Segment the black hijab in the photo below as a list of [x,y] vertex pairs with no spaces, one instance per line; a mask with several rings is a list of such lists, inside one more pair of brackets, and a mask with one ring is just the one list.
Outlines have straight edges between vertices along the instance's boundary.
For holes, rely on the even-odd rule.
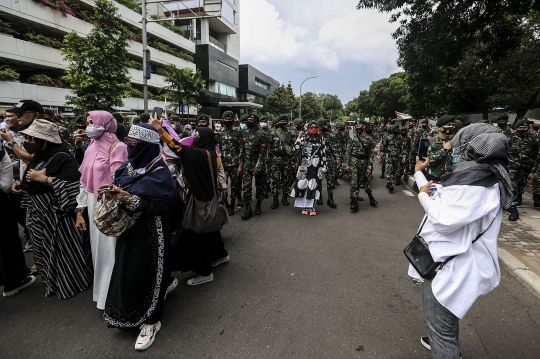
[[75,159],[70,155],[68,150],[65,145],[46,142],[45,148],[40,151],[35,153],[24,174],[22,180],[22,188],[30,195],[36,195],[44,193],[48,191],[52,191],[52,187],[36,181],[30,181],[25,177],[30,169],[40,170],[46,167],[46,175],[70,182],[76,182],[80,181],[81,174],[78,170],[79,165]]
[[215,151],[216,143],[213,130],[206,127],[197,128],[198,134],[195,139],[192,147],[183,146],[182,153],[182,162],[189,185],[190,193],[194,194],[197,200],[206,202],[211,200],[215,193],[215,183],[212,183],[212,177],[208,162],[207,151],[211,156],[212,170],[214,173],[214,182],[217,182],[217,155]]

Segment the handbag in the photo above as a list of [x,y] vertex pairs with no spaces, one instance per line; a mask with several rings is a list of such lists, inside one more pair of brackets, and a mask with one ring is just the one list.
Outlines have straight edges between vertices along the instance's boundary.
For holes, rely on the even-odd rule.
[[[418,232],[409,245],[404,250],[405,255],[411,264],[420,276],[425,279],[432,279],[437,273],[441,269],[450,261],[456,257],[456,255],[449,257],[443,262],[435,262],[432,257],[428,245],[420,235],[420,234],[427,219],[427,214]],[[486,230],[476,236],[476,238],[472,241],[473,245],[492,225],[496,216]]]
[[222,211],[220,208],[219,199],[216,193],[216,186],[214,177],[214,173],[211,161],[210,153],[206,150],[214,190],[214,194],[211,200],[207,202],[197,200],[194,194],[191,194],[187,204],[182,224],[184,229],[197,233],[207,233],[221,230],[224,222]]
[[[99,197],[93,212],[93,220],[98,230],[107,236],[112,237],[118,237],[127,231],[132,228],[137,219],[141,216],[143,212],[139,211],[131,215],[125,207],[121,205],[123,203],[116,199],[106,192],[100,197]],[[141,177],[154,172],[165,167],[159,166],[152,171],[141,176]],[[121,188],[124,190],[131,186],[133,183]]]

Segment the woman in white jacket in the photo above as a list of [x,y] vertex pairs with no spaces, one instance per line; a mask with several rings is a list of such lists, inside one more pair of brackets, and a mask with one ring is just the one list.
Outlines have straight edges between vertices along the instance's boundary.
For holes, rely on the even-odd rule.
[[[428,166],[428,161],[422,163],[417,159],[415,178],[420,189],[418,198],[426,213],[423,226],[419,234],[427,243],[434,262],[443,262],[450,257],[456,256],[440,269],[432,280],[424,280],[423,299],[424,320],[429,336],[421,338],[422,344],[432,351],[432,358],[460,358],[459,339],[459,319],[463,318],[479,296],[484,295],[496,288],[500,281],[500,271],[497,253],[497,239],[501,224],[503,209],[510,208],[512,195],[511,184],[506,167],[508,161],[506,137],[492,126],[485,124],[474,124],[460,131],[451,142],[454,156],[459,156],[459,160],[454,166],[453,171],[444,175],[440,184],[429,183],[422,172]],[[415,278],[421,278],[411,265],[408,274]],[[482,234],[474,244],[473,241]]]

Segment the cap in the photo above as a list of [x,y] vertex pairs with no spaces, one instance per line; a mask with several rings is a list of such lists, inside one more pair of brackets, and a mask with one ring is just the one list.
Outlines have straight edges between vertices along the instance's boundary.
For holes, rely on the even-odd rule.
[[151,114],[146,112],[141,114],[140,115],[139,117],[141,122],[146,123],[149,121],[151,115],[149,115]]
[[258,115],[256,114],[249,114],[247,118],[248,119],[253,118],[255,122],[259,122],[260,120]]
[[426,119],[424,119],[420,122],[423,124],[424,123],[428,123],[428,120]]
[[209,122],[209,116],[205,114],[202,114],[197,117],[197,122],[202,121],[200,120],[207,121]]
[[335,122],[335,126],[336,128],[340,128],[344,126],[344,123],[340,121],[336,121],[338,122]]
[[61,139],[59,135],[57,125],[53,123],[43,119],[35,119],[29,127],[21,132],[22,134],[44,140],[51,143],[60,144],[62,143]]
[[137,123],[141,122],[141,121],[140,117],[134,117],[133,119],[133,123],[137,122]]
[[16,113],[29,112],[37,112],[43,114],[44,110],[40,103],[37,102],[32,100],[21,100],[12,108],[6,110],[6,112]]
[[246,121],[248,117],[248,115],[246,114],[242,115],[240,118],[240,122]]
[[123,121],[123,119],[122,115],[118,112],[115,112],[111,114],[117,121]]
[[262,116],[261,116],[259,121],[262,122],[262,121],[267,122],[268,122],[268,120],[266,116],[264,115]]
[[529,120],[525,118],[519,118],[521,119],[517,119],[515,123],[515,128],[519,127],[520,126],[526,125],[527,127],[529,124]]
[[317,126],[319,127],[326,126],[328,123],[328,121],[324,119],[319,119],[317,122]]
[[289,118],[287,114],[281,114],[281,116],[280,114],[276,120],[276,122],[278,122],[282,120],[289,121]]
[[85,123],[84,117],[83,115],[79,115],[75,117],[75,123]]
[[225,111],[222,116],[222,119],[225,119],[226,117],[230,117],[234,119],[234,117],[235,117],[233,112],[231,111]]
[[179,121],[181,120],[179,116],[177,115],[173,115],[170,117],[170,121]]
[[456,117],[455,115],[446,115],[442,116],[437,120],[436,125],[438,127],[442,127],[448,123],[454,121]]
[[395,124],[391,126],[390,126],[388,130],[391,131],[392,131],[399,128],[399,124]]
[[293,123],[295,125],[303,124],[303,123],[302,119],[298,118],[294,120]]
[[504,113],[496,115],[492,118],[492,122],[497,122],[499,120],[504,120],[508,121],[509,117],[509,115],[505,113]]
[[46,114],[54,116],[54,110],[49,108],[46,109],[45,108],[43,113]]

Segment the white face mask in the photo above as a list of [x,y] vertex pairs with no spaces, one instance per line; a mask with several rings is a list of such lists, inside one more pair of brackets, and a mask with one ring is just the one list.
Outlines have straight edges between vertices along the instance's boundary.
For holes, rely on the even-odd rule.
[[104,134],[105,130],[106,129],[102,126],[90,126],[86,128],[87,136],[91,139],[96,139],[100,137]]
[[216,124],[215,127],[215,129],[219,131],[222,127],[222,125],[220,124]]
[[261,123],[260,122],[260,127],[263,128],[263,129],[268,127],[268,123],[263,123],[265,122]]

